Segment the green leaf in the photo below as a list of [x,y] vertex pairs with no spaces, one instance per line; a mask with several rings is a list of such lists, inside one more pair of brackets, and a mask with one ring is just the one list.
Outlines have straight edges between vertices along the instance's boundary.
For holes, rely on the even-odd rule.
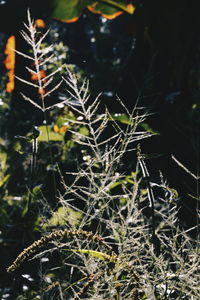
[[132,4],[128,4],[121,1],[105,0],[100,0],[100,2],[103,2],[117,8],[119,11],[119,9],[130,14],[133,14],[135,10],[135,8]]
[[131,125],[133,125],[134,121],[130,119],[128,115],[119,113],[120,114],[112,114],[110,115],[110,119],[108,120],[114,121],[118,121],[124,124]]
[[[51,126],[48,126],[49,138],[50,141],[63,141],[65,133],[56,133],[52,130]],[[37,142],[48,142],[48,140],[46,126],[44,125],[45,126],[40,126],[39,129],[41,133],[40,134],[37,140],[39,141]]]
[[65,225],[67,221],[70,225],[78,225],[80,220],[82,217],[82,216],[81,212],[79,212],[69,207],[59,207],[57,211],[54,212],[52,216],[48,221],[48,222],[43,225],[44,229],[45,228],[53,226]]
[[144,123],[140,123],[139,126],[146,131],[153,134],[158,135],[159,135],[159,132],[154,130],[155,129],[150,128],[150,127],[147,123],[143,122]]
[[53,6],[52,17],[68,22],[72,22],[76,21],[79,17],[80,15],[86,7],[94,2],[93,0],[83,0],[85,1],[79,0],[53,0]]
[[101,252],[92,250],[84,249],[64,249],[67,251],[75,252],[84,253],[97,258],[101,260],[111,260],[111,256],[108,255]]
[[128,5],[125,3],[121,1],[103,0],[99,0],[101,1],[94,1],[94,3],[90,6],[88,6],[88,9],[93,12],[101,14],[102,16],[107,18],[109,19],[113,19],[121,14],[122,14],[123,11],[128,13],[132,15],[135,9],[134,6],[130,4]]
[[123,179],[122,181],[118,181],[114,183],[111,185],[110,184],[109,190],[111,190],[118,186],[123,184]]
[[135,10],[135,8],[132,4],[128,4],[122,1],[106,0],[101,0],[97,1],[91,0],[53,0],[53,6],[51,15],[53,17],[69,23],[77,21],[82,12],[87,8],[94,13],[96,13],[100,14],[105,17],[111,19],[116,17],[123,12],[130,13],[128,14],[133,14]]
[[20,142],[18,140],[16,143],[15,141],[14,147],[13,147],[15,151],[19,153],[19,154],[23,154],[26,152],[22,151],[22,146]]
[[0,180],[0,188],[7,182],[10,176],[10,174],[7,174],[7,175],[3,177],[4,178]]
[[109,190],[111,190],[120,185],[127,184],[127,183],[134,184],[135,184],[135,180],[134,182],[133,177],[132,175],[127,175],[127,176],[119,181],[114,182],[112,185],[111,184]]
[[80,127],[79,132],[81,135],[88,136],[89,134],[89,132],[88,128],[84,127]]

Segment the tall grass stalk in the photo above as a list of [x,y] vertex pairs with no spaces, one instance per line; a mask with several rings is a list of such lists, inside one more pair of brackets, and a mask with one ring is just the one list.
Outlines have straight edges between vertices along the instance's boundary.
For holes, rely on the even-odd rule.
[[[46,130],[47,140],[50,145],[50,141],[48,123],[47,110],[51,109],[55,106],[46,104],[48,98],[53,92],[57,90],[62,83],[62,79],[55,85],[52,86],[52,82],[55,74],[61,71],[62,67],[59,68],[45,76],[41,75],[44,70],[45,66],[54,58],[54,54],[48,55],[52,47],[51,45],[43,47],[43,43],[49,32],[49,29],[43,34],[37,30],[34,20],[32,20],[30,14],[29,9],[27,13],[28,20],[27,24],[24,22],[25,30],[21,31],[21,34],[26,42],[30,46],[31,52],[30,54],[24,53],[16,49],[16,53],[22,56],[27,59],[31,63],[31,67],[25,66],[30,75],[36,77],[36,83],[30,80],[30,81],[17,76],[18,75],[14,76],[20,81],[26,85],[32,86],[36,90],[36,94],[38,99],[34,99],[22,93],[21,94],[24,100],[27,101],[37,108],[43,112],[43,117]],[[57,192],[56,189],[56,184],[55,175],[53,171],[52,173],[55,197]],[[53,165],[53,159],[52,150],[49,146],[49,154],[52,167]],[[31,187],[33,187],[33,182],[31,182]],[[34,175],[31,175],[32,180]],[[30,188],[31,193],[33,188]]]

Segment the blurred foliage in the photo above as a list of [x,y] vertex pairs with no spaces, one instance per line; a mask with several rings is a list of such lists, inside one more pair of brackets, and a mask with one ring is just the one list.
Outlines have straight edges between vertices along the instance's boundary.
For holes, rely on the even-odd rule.
[[83,0],[43,0],[42,2],[39,0],[18,0],[12,1],[8,0],[0,1],[0,32],[3,32],[11,34],[17,33],[21,25],[25,18],[27,9],[31,9],[32,14],[34,18],[54,17],[70,23],[71,22],[77,21],[81,14],[85,12],[88,9],[93,12],[101,15],[107,18],[112,19],[118,16],[123,12],[130,14],[133,14],[135,10],[135,6],[131,3],[132,1],[120,0],[100,0],[102,1],[87,0],[81,1]]
[[74,210],[73,208],[67,207],[61,207],[54,211],[52,215],[49,219],[47,223],[43,224],[43,227],[44,229],[48,227],[54,227],[61,226],[69,224],[71,227],[72,225],[74,226],[79,224],[80,219],[82,219],[82,213]]
[[101,0],[103,1],[85,0],[87,1],[75,0],[76,1],[72,0],[67,1],[63,0],[53,0],[53,6],[54,8],[52,12],[52,17],[54,17],[64,21],[69,22],[68,23],[77,21],[82,12],[87,8],[91,11],[95,13],[97,13],[109,19],[112,19],[118,16],[124,11],[128,13],[133,14],[135,9],[133,5],[131,4],[127,4],[123,1]]

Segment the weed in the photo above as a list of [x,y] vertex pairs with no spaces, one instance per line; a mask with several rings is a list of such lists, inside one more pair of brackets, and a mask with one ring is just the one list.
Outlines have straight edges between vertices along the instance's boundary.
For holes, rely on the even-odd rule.
[[[62,185],[62,191],[57,192],[57,202],[56,207],[52,209],[47,199],[44,203],[44,222],[41,229],[48,233],[23,250],[7,270],[12,273],[23,266],[28,259],[38,259],[39,263],[40,286],[33,290],[29,287],[27,293],[29,298],[34,296],[38,299],[174,299],[199,299],[200,292],[199,285],[200,279],[198,242],[193,241],[186,232],[180,228],[177,216],[178,210],[178,192],[169,186],[160,174],[160,183],[151,182],[145,161],[145,157],[139,149],[138,144],[140,140],[151,137],[154,133],[140,130],[140,126],[147,116],[143,108],[136,106],[130,113],[121,100],[117,99],[125,113],[113,114],[106,109],[100,115],[98,111],[101,95],[92,100],[89,91],[89,84],[87,80],[79,81],[76,75],[64,66],[66,74],[62,76],[62,80],[49,91],[46,90],[48,86],[60,69],[41,78],[41,68],[53,58],[48,56],[48,48],[41,53],[39,49],[47,33],[37,40],[37,31],[28,12],[28,23],[25,27],[29,33],[21,32],[25,39],[33,49],[33,56],[17,52],[33,62],[35,70],[28,68],[30,72],[37,76],[37,83],[28,82],[26,79],[17,78],[23,82],[38,89],[41,100],[41,104],[22,93],[22,97],[44,113],[57,105],[46,105],[46,99],[53,91],[57,90],[62,83],[66,85],[66,95],[60,104],[66,106],[71,113],[64,117],[67,124],[67,133],[71,136],[64,146],[66,152],[77,150],[80,156],[72,171],[62,171],[57,167]],[[124,163],[124,158],[128,152],[135,160],[135,168],[130,170]],[[162,196],[155,200],[154,191],[155,187],[162,191]],[[45,216],[45,211],[53,211],[50,217]],[[52,141],[47,127],[48,142]],[[150,216],[145,213],[145,209],[150,212]],[[46,53],[47,59],[43,58]]]

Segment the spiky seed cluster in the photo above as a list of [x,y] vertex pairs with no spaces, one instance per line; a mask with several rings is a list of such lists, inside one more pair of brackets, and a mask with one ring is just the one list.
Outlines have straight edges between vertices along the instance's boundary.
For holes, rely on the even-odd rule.
[[99,274],[89,274],[85,285],[83,287],[77,294],[78,297],[82,297],[87,294],[89,288],[93,286],[95,282],[95,281],[99,280],[102,275],[103,277],[103,273],[101,272],[97,273]]
[[[111,255],[106,255],[105,258],[107,262],[111,262],[115,264],[114,265],[118,262],[122,263],[123,265],[129,273],[129,274],[133,276],[135,280],[135,286],[131,292],[131,299],[134,300],[138,300],[139,278],[133,270],[133,267],[128,264],[128,262],[124,261],[122,262],[118,256],[116,254],[112,253]],[[88,291],[88,289],[94,285],[96,281],[101,280],[99,279],[105,275],[101,272],[100,272],[96,274],[89,274],[85,284],[81,290],[77,293],[78,297],[80,297],[86,295]],[[122,288],[120,287],[124,287],[124,284],[119,282],[116,282],[115,284],[115,288],[116,290]],[[78,299],[80,298],[76,298],[74,299]]]
[[110,251],[113,249],[104,241],[105,240],[97,235],[95,235],[91,232],[80,230],[71,231],[67,229],[63,230],[59,230],[55,231],[48,235],[43,237],[40,239],[36,241],[31,245],[23,250],[18,256],[11,266],[7,267],[7,272],[12,272],[16,270],[21,264],[21,263],[27,259],[39,249],[43,247],[49,243],[55,240],[63,238],[71,238],[75,237],[82,238],[86,238],[86,239],[94,242],[104,247],[106,251]]
[[132,296],[132,300],[139,300],[138,295],[138,289],[136,288],[132,291],[131,298]]
[[55,288],[60,286],[60,283],[57,281],[54,282],[46,287],[40,290],[41,293],[45,293]]

